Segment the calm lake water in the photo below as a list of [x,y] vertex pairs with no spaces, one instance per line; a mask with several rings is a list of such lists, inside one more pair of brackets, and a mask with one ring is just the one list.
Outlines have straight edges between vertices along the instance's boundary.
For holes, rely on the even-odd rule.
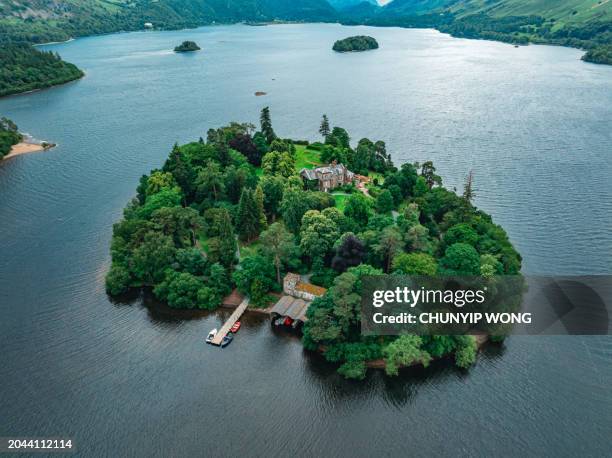
[[[612,274],[612,67],[581,63],[579,50],[545,46],[513,47],[502,43],[454,39],[435,31],[319,25],[282,25],[269,27],[223,26],[186,31],[121,34],[81,39],[48,47],[87,71],[84,80],[54,89],[0,100],[0,113],[15,120],[25,132],[60,145],[48,153],[18,157],[0,164],[0,385],[0,435],[72,436],[82,454],[111,456],[338,455],[600,455],[609,454],[612,429],[612,338],[511,337],[501,349],[489,349],[467,374],[440,363],[425,371],[411,371],[391,380],[374,371],[361,383],[342,380],[321,358],[304,352],[298,339],[273,333],[264,317],[250,316],[232,345],[223,350],[204,345],[204,334],[221,323],[227,312],[182,317],[170,314],[139,296],[129,303],[112,303],[103,290],[112,226],[133,194],[140,176],[162,163],[174,143],[195,140],[209,129],[235,120],[256,122],[261,107],[269,105],[279,135],[315,140],[321,113],[327,113],[333,124],[346,127],[355,142],[363,137],[385,140],[396,163],[433,159],[448,187],[461,186],[469,169],[475,172],[478,204],[504,226],[524,258],[524,272],[543,274]],[[382,47],[374,52],[342,55],[330,51],[335,39],[361,33],[374,36]],[[202,53],[176,55],[169,50],[187,38],[199,42]],[[255,90],[269,93],[255,98]]]

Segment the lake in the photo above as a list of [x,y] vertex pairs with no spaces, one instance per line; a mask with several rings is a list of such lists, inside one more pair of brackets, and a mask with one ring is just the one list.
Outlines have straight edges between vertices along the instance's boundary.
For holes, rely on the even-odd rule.
[[[601,456],[609,452],[612,423],[612,340],[608,337],[510,337],[502,348],[489,348],[468,373],[442,363],[389,378],[372,371],[364,382],[345,381],[320,357],[303,351],[298,339],[272,330],[264,317],[248,316],[233,344],[222,350],[203,344],[207,331],[220,325],[228,313],[173,314],[144,295],[126,303],[112,303],[104,291],[112,226],[134,193],[140,176],[161,165],[174,144],[205,137],[207,129],[235,121],[257,122],[260,109],[269,104],[275,129],[282,136],[315,140],[322,113],[348,130],[354,144],[362,137],[385,140],[396,164],[433,159],[447,187],[461,189],[468,171],[474,170],[477,204],[503,226],[524,258],[524,272],[535,274],[611,274],[612,266],[612,67],[582,63],[580,50],[546,46],[515,47],[497,42],[456,39],[433,31],[309,24],[260,27],[219,26],[183,31],[120,34],[85,38],[46,47],[85,70],[86,78],[61,87],[0,100],[0,113],[13,119],[23,131],[60,145],[49,152],[18,157],[0,163],[0,331],[1,360],[0,436],[73,437],[81,454],[110,456],[313,455],[458,455]],[[364,53],[337,54],[330,50],[335,39],[363,33],[377,38],[381,49]],[[195,40],[203,51],[178,55],[170,51],[183,40]]]

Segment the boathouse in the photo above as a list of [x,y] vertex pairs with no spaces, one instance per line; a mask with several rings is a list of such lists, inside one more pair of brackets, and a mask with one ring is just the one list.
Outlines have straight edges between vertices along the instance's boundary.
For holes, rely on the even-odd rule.
[[279,325],[289,326],[296,328],[302,324],[307,320],[306,313],[312,300],[326,293],[326,289],[309,283],[301,281],[301,276],[294,273],[288,273],[283,280],[283,290],[285,294],[274,306],[270,312],[273,323]]

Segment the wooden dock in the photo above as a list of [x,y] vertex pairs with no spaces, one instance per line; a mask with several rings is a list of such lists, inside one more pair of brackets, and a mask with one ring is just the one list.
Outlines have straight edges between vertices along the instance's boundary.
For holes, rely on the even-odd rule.
[[232,313],[228,320],[224,324],[212,340],[211,344],[215,345],[220,346],[224,337],[227,335],[231,328],[234,324],[240,318],[247,308],[249,304],[249,298],[245,297],[243,301],[237,307]]

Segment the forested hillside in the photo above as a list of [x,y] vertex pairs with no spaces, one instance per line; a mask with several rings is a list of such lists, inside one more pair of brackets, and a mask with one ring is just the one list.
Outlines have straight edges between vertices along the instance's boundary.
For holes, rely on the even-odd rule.
[[381,8],[371,10],[365,16],[362,9],[358,14],[353,11],[345,15],[345,21],[350,23],[359,22],[374,25],[413,27],[433,27],[457,37],[489,39],[521,44],[534,43],[548,43],[582,48],[593,51],[585,55],[585,60],[601,63],[612,63],[609,59],[609,47],[612,42],[612,1],[605,0],[411,0],[395,0]]
[[313,21],[332,20],[335,16],[335,11],[326,0],[235,0],[231,2],[223,0],[66,0],[59,2],[52,0],[15,0],[10,3],[0,3],[0,41],[24,41],[36,43],[65,40],[72,37],[129,30],[142,30],[145,23],[151,23],[156,29],[173,29],[198,26],[215,22],[226,22],[280,20]]
[[16,43],[14,44],[0,46],[0,90],[0,97],[8,95],[40,89],[72,81],[83,76],[83,72],[74,65],[63,61],[58,55],[51,52],[42,52],[25,43]]

